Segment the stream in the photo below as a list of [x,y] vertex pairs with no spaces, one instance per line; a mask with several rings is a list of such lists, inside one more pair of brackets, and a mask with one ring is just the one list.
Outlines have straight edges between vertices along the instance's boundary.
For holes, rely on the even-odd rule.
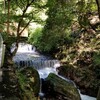
[[[51,59],[50,57],[47,57],[38,53],[36,50],[36,48],[29,44],[24,43],[20,43],[18,49],[18,50],[15,57],[13,59],[17,67],[22,68],[24,67],[35,66],[35,69],[39,72],[40,78],[45,79],[49,74],[50,73],[56,73],[54,74],[58,75],[58,73],[56,69],[58,68],[56,67],[60,67],[60,63],[59,61],[55,59]],[[89,95],[84,95],[80,93],[81,99],[82,100],[96,100],[96,98],[88,96]],[[40,91],[40,95],[43,95],[41,89]],[[14,44],[11,50],[13,51],[14,47]],[[69,80],[65,78],[65,80],[72,81],[70,80]],[[61,76],[60,76],[60,77],[64,78]]]

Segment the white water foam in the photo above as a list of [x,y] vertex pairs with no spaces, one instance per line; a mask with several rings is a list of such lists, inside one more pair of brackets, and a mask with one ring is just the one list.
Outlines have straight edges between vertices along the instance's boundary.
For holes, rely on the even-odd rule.
[[82,95],[80,95],[82,100],[96,100],[96,98],[86,95],[80,94]]
[[50,73],[57,73],[57,71],[53,68],[44,68],[39,70],[38,70],[40,77],[41,78],[45,79]]
[[[19,42],[18,47],[17,53],[37,53],[36,49],[37,48],[32,45],[27,43],[20,43]],[[11,51],[12,53],[14,51],[15,47],[15,42],[12,46]]]

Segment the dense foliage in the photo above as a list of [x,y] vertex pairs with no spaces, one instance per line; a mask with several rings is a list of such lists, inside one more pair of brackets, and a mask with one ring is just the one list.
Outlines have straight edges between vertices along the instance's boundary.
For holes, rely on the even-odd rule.
[[32,44],[37,47],[40,47],[41,42],[40,44],[43,33],[42,32],[42,28],[36,28],[34,32],[32,31],[28,32],[30,33],[29,39],[28,37],[28,41]]
[[[61,74],[72,79],[81,87],[85,89],[88,93],[90,95],[96,96],[98,89],[100,85],[100,0],[4,0],[6,1],[0,0],[0,33],[4,33],[2,35],[4,39],[4,42],[6,46],[5,55],[5,62],[3,67],[8,69],[12,68],[14,71],[12,59],[13,55],[10,51],[11,51],[10,48],[13,42],[16,42],[16,47],[14,52],[16,53],[21,36],[25,29],[29,30],[29,35],[28,42],[32,44],[37,47],[38,50],[42,52],[50,53],[56,58],[60,60],[62,64]],[[42,25],[42,27],[35,30],[34,31],[34,26],[31,26],[32,31],[28,26],[32,25],[34,22]],[[41,15],[43,14],[48,16],[46,20],[42,19],[40,15]],[[22,79],[23,75],[19,78]],[[92,92],[89,91],[94,91],[92,95]],[[18,79],[15,76],[16,80]]]
[[[40,46],[39,44],[37,48],[45,52],[49,52],[53,50],[52,49],[54,50],[59,48],[59,46],[65,43],[67,36],[69,36],[69,26],[70,26],[74,16],[72,13],[74,9],[74,5],[70,2],[62,1],[50,0],[52,1],[48,1],[46,6],[49,8],[46,13],[49,16],[46,21],[46,25],[44,27],[42,31],[42,35],[41,39],[38,40],[39,43],[40,41]],[[37,46],[37,45],[35,42],[34,44]],[[68,8],[69,7],[71,8]]]
[[[35,36],[37,39],[33,40],[33,41],[33,43],[31,39],[31,41],[40,51],[44,52],[48,52],[48,53],[52,51],[58,50],[61,46],[66,44],[67,45],[75,41],[75,37],[74,39],[71,35],[75,36],[76,38],[81,31],[82,30],[86,30],[90,28],[94,30],[98,27],[99,28],[97,24],[98,22],[95,24],[93,23],[92,25],[91,21],[93,17],[93,16],[97,15],[97,6],[95,0],[87,0],[89,1],[82,0],[76,1],[78,0],[72,0],[68,1],[64,0],[62,1],[58,0],[52,0],[47,2],[46,6],[48,9],[46,13],[48,16],[46,23],[43,29],[42,28],[41,36],[41,40],[40,38],[38,39],[38,35],[37,33],[37,38],[35,34]],[[37,41],[39,42],[34,42],[34,41],[38,40]],[[33,36],[31,35],[30,35],[31,37]],[[34,33],[36,34],[36,32]]]

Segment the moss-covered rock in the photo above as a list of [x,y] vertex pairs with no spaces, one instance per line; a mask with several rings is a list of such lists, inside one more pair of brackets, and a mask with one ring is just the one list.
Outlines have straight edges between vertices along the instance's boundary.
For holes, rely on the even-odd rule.
[[12,97],[16,98],[20,98],[19,93],[20,90],[19,87],[18,79],[16,73],[13,61],[12,62],[11,56],[10,58],[7,54],[6,56],[7,56],[3,65],[2,69],[3,73],[2,78],[2,82],[0,90],[2,94],[3,100],[5,100],[7,98],[9,100],[8,98],[12,98]]
[[93,96],[95,96],[96,98],[97,94],[100,84],[100,37],[99,39],[100,33],[96,31],[96,33],[93,29],[89,28],[90,29],[79,31],[77,31],[71,34],[70,37],[74,40],[72,45],[68,44],[65,45],[65,44],[61,46],[59,51],[56,55],[55,57],[58,59],[60,59],[62,63],[62,67],[59,69],[59,73],[65,77],[69,78],[75,81],[75,82],[79,87],[80,88],[82,93]]
[[95,96],[96,98],[98,90],[98,89],[100,85],[100,80],[96,78],[95,72],[94,72],[89,68],[84,68],[86,67],[80,68],[75,68],[71,65],[67,64],[63,66],[62,66],[57,70],[59,70],[59,74],[72,80],[77,84],[75,85],[79,85],[78,86],[81,91],[81,93],[86,94],[91,96]]
[[54,100],[80,100],[80,96],[78,91],[76,87],[71,83],[54,74],[52,73],[51,72],[47,78],[46,79],[46,83],[48,83],[44,86],[46,86],[46,92],[48,93],[49,91],[49,94],[53,94],[54,95],[56,99]]
[[13,96],[11,97],[3,98],[3,100],[21,100],[19,98],[15,96],[14,98]]
[[18,79],[19,82],[21,91],[20,90],[21,99],[24,100],[37,100],[40,88],[40,81],[38,72],[33,68],[32,67],[28,67],[26,68],[25,68],[17,72],[18,77],[19,81]]

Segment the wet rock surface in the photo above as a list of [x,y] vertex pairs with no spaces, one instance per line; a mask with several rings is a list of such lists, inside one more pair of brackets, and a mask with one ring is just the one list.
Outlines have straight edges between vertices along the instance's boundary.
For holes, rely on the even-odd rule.
[[81,100],[79,93],[75,86],[73,84],[66,81],[56,75],[52,73],[50,73],[48,77],[43,81],[43,91],[45,94],[47,99],[48,98],[52,98],[49,100]]
[[20,90],[21,99],[24,100],[37,100],[40,88],[40,80],[38,72],[33,68],[31,67],[27,67],[23,69],[18,71],[17,73],[18,77],[18,79],[21,91]]
[[96,77],[95,73],[91,70],[86,68],[75,68],[72,66],[67,64],[63,66],[62,66],[57,70],[59,70],[59,74],[70,79],[74,81],[79,88],[82,94],[86,94],[94,97],[97,97],[98,90],[100,85],[100,80],[96,78]]

